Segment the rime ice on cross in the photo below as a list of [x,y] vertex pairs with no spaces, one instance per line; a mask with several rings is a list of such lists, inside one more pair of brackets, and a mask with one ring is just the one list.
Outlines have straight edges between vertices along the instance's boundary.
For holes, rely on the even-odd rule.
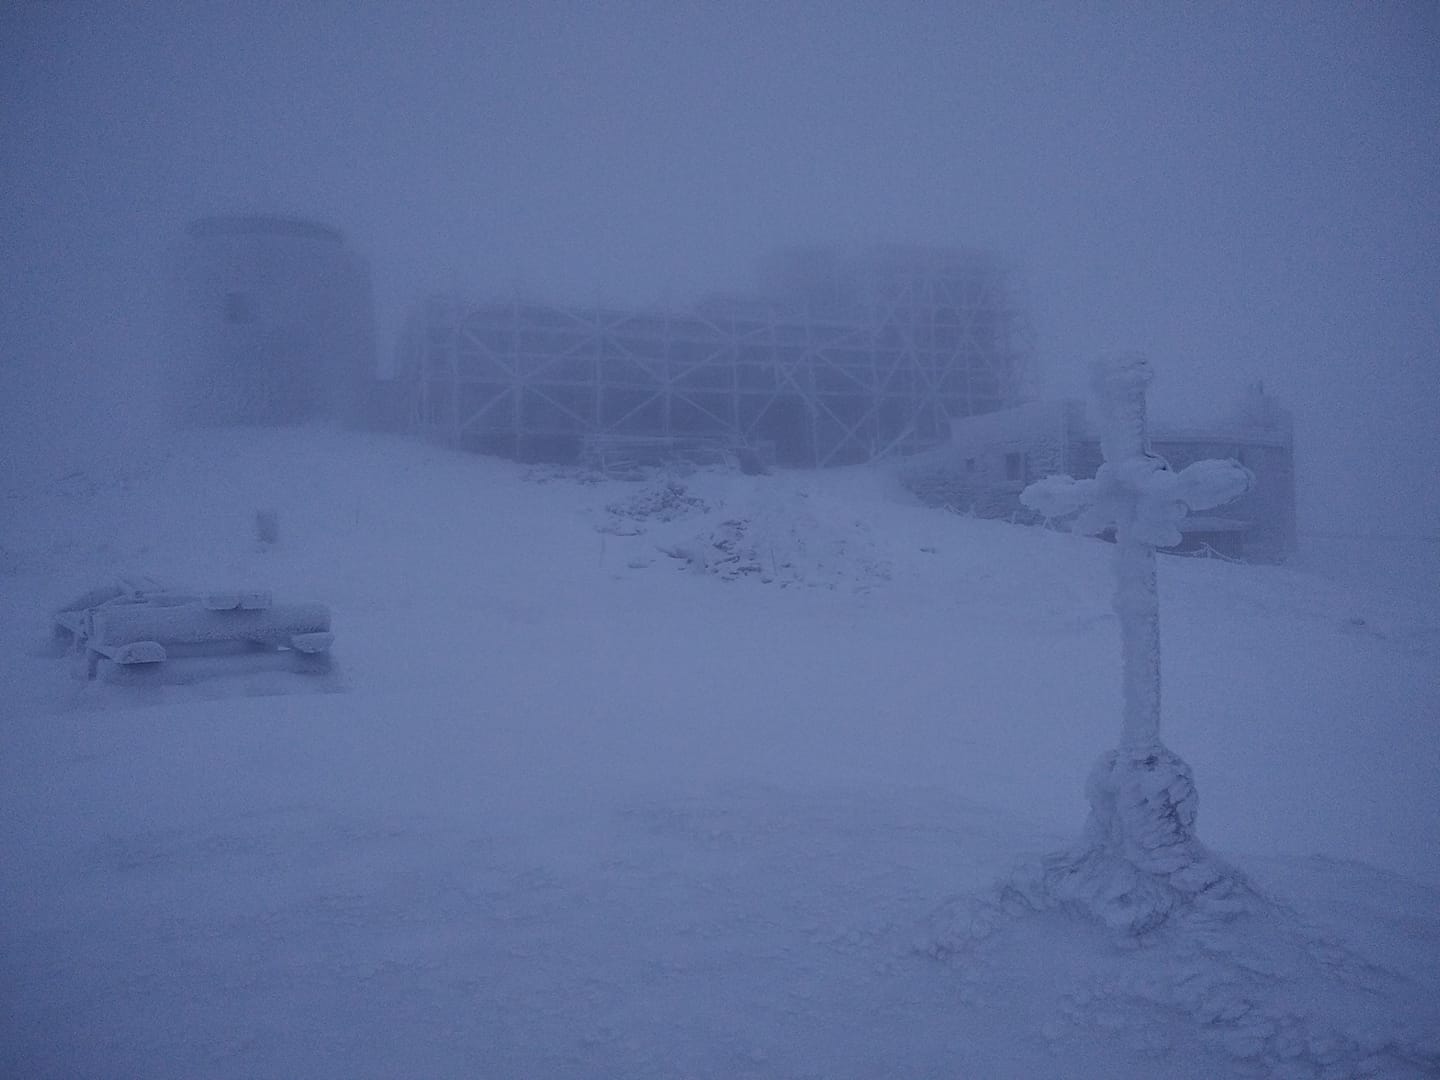
[[1147,449],[1144,393],[1153,373],[1144,357],[1124,355],[1103,360],[1095,369],[1094,386],[1099,403],[1104,463],[1092,480],[1051,477],[1029,486],[1020,496],[1023,504],[1049,518],[1080,512],[1073,529],[1090,536],[1113,526],[1116,534],[1116,588],[1114,605],[1120,621],[1123,653],[1124,713],[1120,746],[1104,755],[1092,770],[1086,788],[1091,807],[1084,848],[1046,858],[1041,884],[1042,901],[1087,909],[1118,931],[1136,935],[1158,928],[1176,909],[1203,907],[1213,913],[1233,913],[1254,897],[1241,876],[1213,857],[1193,833],[1199,802],[1190,768],[1160,742],[1160,650],[1155,548],[1180,543],[1179,522],[1188,511],[1215,507],[1247,491],[1254,478],[1235,461],[1201,461],[1177,473]]
[[1050,519],[1081,511],[1073,530],[1090,536],[1114,527],[1117,545],[1115,609],[1121,622],[1124,694],[1122,746],[1136,748],[1159,743],[1160,701],[1160,653],[1155,548],[1180,544],[1179,523],[1188,510],[1205,510],[1241,496],[1253,483],[1253,475],[1236,461],[1200,461],[1177,473],[1148,450],[1145,391],[1153,373],[1144,356],[1122,355],[1098,363],[1092,380],[1100,408],[1100,432],[1104,463],[1093,479],[1077,481],[1067,476],[1049,477],[1027,487],[1020,497],[1023,504]]

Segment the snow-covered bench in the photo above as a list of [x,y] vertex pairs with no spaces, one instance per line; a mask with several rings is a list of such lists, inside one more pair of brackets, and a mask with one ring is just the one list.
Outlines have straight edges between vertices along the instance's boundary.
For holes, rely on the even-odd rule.
[[71,638],[75,652],[85,655],[87,677],[94,678],[102,659],[121,665],[159,664],[176,652],[221,651],[225,645],[290,650],[306,656],[327,653],[333,641],[329,609],[320,603],[274,604],[270,593],[250,590],[199,592],[166,589],[149,580],[140,582],[124,581],[112,587],[93,590],[55,613],[56,634]]

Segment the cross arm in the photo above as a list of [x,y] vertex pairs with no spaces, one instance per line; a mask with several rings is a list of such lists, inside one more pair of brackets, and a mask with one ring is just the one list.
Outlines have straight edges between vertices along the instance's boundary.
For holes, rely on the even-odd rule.
[[1076,480],[1067,475],[1052,475],[1030,484],[1019,494],[1022,505],[1046,518],[1061,518],[1077,512],[1093,504],[1096,500],[1096,483],[1095,479]]
[[1076,481],[1068,476],[1050,476],[1028,486],[1020,495],[1021,504],[1047,518],[1061,518],[1079,513],[1072,531],[1092,536],[1120,523],[1130,507],[1133,514],[1130,525],[1136,540],[1158,547],[1172,547],[1182,542],[1179,523],[1188,512],[1210,509],[1239,497],[1254,485],[1254,474],[1234,460],[1207,460],[1194,463],[1178,473],[1173,471],[1159,458],[1149,455],[1103,464],[1094,479]]
[[1249,491],[1256,484],[1253,472],[1233,459],[1196,461],[1177,474],[1177,497],[1192,511],[1206,510],[1229,502]]

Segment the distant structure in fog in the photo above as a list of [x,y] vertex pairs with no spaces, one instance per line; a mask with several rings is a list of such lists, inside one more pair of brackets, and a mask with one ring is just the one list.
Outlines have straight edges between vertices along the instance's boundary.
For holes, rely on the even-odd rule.
[[[954,422],[951,444],[907,464],[902,473],[907,485],[929,503],[949,506],[983,517],[1033,520],[1033,514],[1020,506],[1019,495],[1026,485],[1049,475],[1092,476],[1102,462],[1099,436],[1083,403],[1077,400],[1032,403]],[[1257,383],[1249,388],[1241,404],[1231,414],[1212,423],[1180,427],[1154,423],[1150,433],[1151,449],[1177,471],[1198,460],[1233,458],[1251,470],[1257,482],[1249,492],[1214,513],[1189,515],[1179,524],[1184,540],[1178,551],[1210,551],[1227,556],[1262,561],[1280,561],[1296,549],[1295,475],[1291,416]]]
[[749,298],[714,298],[685,313],[573,308],[516,302],[469,305],[453,299],[434,298],[412,315],[401,347],[401,375],[413,388],[416,423],[428,434],[450,444],[526,458],[573,460],[588,452],[637,452],[700,444],[751,450],[785,464],[820,466],[860,462],[934,445],[948,438],[951,418],[999,409],[1020,400],[1026,372],[1020,322],[1002,265],[990,255],[932,248],[883,247],[849,258],[822,251],[786,253],[765,265],[763,293]]
[[314,222],[275,216],[217,216],[196,220],[187,227],[174,267],[175,319],[167,384],[172,396],[172,413],[185,422],[197,424],[281,424],[320,416],[354,421],[374,376],[375,356],[373,298],[367,264],[347,246],[340,231]]

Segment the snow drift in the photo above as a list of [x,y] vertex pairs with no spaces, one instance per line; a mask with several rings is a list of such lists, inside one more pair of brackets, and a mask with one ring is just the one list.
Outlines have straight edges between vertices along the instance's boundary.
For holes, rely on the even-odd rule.
[[[1088,765],[1114,741],[1119,705],[1107,545],[920,508],[872,470],[748,477],[706,472],[644,483],[591,482],[392,440],[301,430],[182,440],[4,495],[0,703],[0,959],[4,986],[0,1073],[30,1076],[425,1076],[1006,1077],[1429,1076],[1440,1066],[1440,856],[1437,800],[1440,616],[1429,603],[1289,570],[1165,559],[1166,740],[1194,768],[1201,837],[1274,903],[1265,920],[1171,927],[1137,949],[1090,920],[1029,905],[1014,873],[1079,834]],[[40,646],[52,607],[95,580],[160,570],[178,581],[238,580],[329,606],[348,693],[294,694],[275,682],[115,688],[78,681]],[[278,542],[255,544],[256,508],[278,515]],[[706,552],[740,520],[731,564]]]

